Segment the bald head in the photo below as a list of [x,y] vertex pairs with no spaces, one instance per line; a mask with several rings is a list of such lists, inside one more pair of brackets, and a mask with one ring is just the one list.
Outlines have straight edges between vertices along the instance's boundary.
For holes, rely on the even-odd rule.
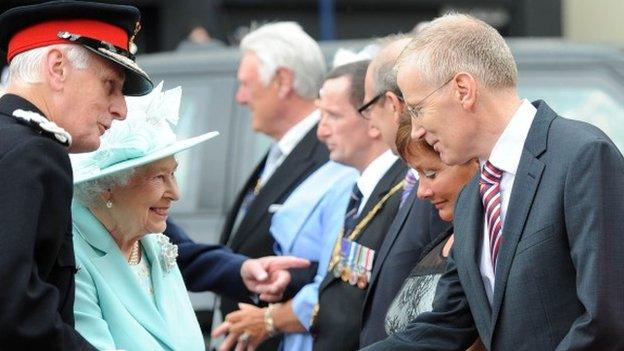
[[395,35],[384,38],[380,44],[381,48],[379,52],[369,66],[366,76],[365,85],[365,101],[368,107],[361,112],[365,117],[370,119],[371,126],[379,130],[385,143],[389,147],[396,153],[395,139],[398,127],[398,123],[403,110],[403,104],[400,91],[398,87],[396,74],[393,68],[397,59],[405,47],[410,43],[412,38],[404,35]]

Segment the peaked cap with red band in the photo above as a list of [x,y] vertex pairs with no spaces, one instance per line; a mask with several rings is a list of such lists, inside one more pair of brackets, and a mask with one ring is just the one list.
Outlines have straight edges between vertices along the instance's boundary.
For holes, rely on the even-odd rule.
[[131,51],[132,42],[139,28],[140,12],[132,6],[104,4],[90,2],[62,0],[12,8],[0,15],[0,50],[4,51],[8,63],[17,55],[28,50],[55,44],[76,44],[81,45],[95,54],[120,66],[126,72],[123,90],[124,95],[143,95],[152,90],[153,84],[147,74],[139,68]]

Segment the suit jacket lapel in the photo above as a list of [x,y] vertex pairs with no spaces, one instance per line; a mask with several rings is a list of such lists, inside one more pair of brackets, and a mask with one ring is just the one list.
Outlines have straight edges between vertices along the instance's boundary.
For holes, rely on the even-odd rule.
[[364,215],[370,211],[377,203],[395,184],[397,177],[401,178],[401,173],[404,174],[407,169],[404,163],[398,158],[379,181],[372,192],[362,210],[360,213],[360,217]]
[[85,239],[88,243],[105,254],[92,257],[92,261],[104,277],[111,278],[107,282],[117,296],[119,300],[138,322],[153,335],[171,348],[176,346],[172,344],[167,332],[167,325],[151,299],[140,285],[136,277],[129,267],[121,252],[109,233],[88,209],[75,203],[73,207],[75,227],[79,235]]
[[242,203],[247,194],[255,185],[260,176],[266,162],[268,155],[268,151],[267,151],[260,162],[256,166],[240,192],[239,192],[231,209],[228,214],[220,239],[220,244],[225,245],[234,233],[232,233],[233,227],[239,212],[241,209]]
[[254,227],[267,213],[269,206],[277,202],[292,186],[296,182],[305,174],[308,169],[314,166],[312,157],[314,149],[319,146],[319,142],[316,136],[316,127],[310,130],[274,172],[255,198],[251,203],[246,214],[232,240],[231,247],[235,249],[246,239],[245,233],[240,233],[241,229],[250,228]]
[[387,256],[394,244],[399,233],[403,227],[415,201],[416,197],[416,190],[418,185],[417,183],[414,189],[398,212],[378,252],[371,274],[370,284],[366,294],[365,303],[366,304],[375,284],[381,268]]
[[159,258],[161,247],[155,236],[151,235],[146,237],[141,240],[143,246],[147,257],[151,265],[150,270],[151,278],[154,290],[154,300],[158,309],[161,313],[161,315],[165,315],[165,312],[171,308],[171,304],[170,297],[166,296],[167,284],[175,284],[179,282],[168,282],[170,275],[163,271],[162,264]]
[[479,189],[479,174],[464,188],[460,201],[456,205],[454,222],[455,236],[455,243],[453,248],[457,269],[461,277],[467,277],[462,282],[465,294],[470,304],[474,320],[480,331],[490,333],[491,329],[491,313],[479,267],[479,262],[483,232],[483,209]]
[[507,280],[518,242],[519,242],[545,166],[538,158],[546,149],[546,145],[549,126],[556,115],[544,102],[537,102],[538,109],[524,145],[523,151],[516,174],[507,212],[503,224],[503,241],[498,255],[493,300],[493,310],[492,321],[495,326],[500,310]]

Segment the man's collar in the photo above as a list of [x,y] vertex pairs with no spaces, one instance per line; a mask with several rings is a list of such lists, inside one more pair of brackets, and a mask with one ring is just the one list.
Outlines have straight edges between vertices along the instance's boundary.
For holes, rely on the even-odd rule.
[[279,147],[282,154],[286,156],[290,154],[290,153],[309,131],[319,122],[320,118],[320,110],[314,110],[313,112],[301,120],[286,132],[283,136],[277,143],[278,147]]
[[[521,104],[514,114],[490,153],[489,160],[495,167],[507,173],[515,175],[519,164],[526,138],[536,113],[536,109],[528,100],[523,99]],[[481,167],[486,160],[480,160]]]
[[358,187],[363,195],[363,198],[367,199],[372,193],[377,184],[398,158],[392,151],[388,149],[374,160],[366,167],[357,181]]
[[19,109],[30,111],[37,113],[49,119],[44,113],[31,102],[24,98],[18,95],[7,93],[0,97],[0,113],[11,116],[14,110]]

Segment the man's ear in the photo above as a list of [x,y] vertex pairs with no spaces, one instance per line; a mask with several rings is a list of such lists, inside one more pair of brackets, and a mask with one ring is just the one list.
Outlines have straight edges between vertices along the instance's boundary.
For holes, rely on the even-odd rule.
[[278,85],[278,97],[282,99],[287,97],[294,89],[294,74],[292,70],[285,68],[281,67],[276,70],[275,76],[275,80]]
[[365,122],[368,124],[368,128],[367,132],[369,137],[373,139],[380,139],[381,137],[381,133],[378,128],[374,126],[368,121]]
[[45,57],[44,68],[44,73],[53,91],[59,91],[63,89],[68,74],[69,64],[67,57],[63,51],[57,48],[49,50]]
[[398,97],[394,92],[386,92],[385,97],[386,103],[390,103],[392,110],[392,116],[393,122],[397,125],[399,124],[404,108],[404,104],[403,100]]
[[455,94],[454,98],[458,101],[465,110],[473,110],[476,101],[477,87],[477,83],[473,76],[466,72],[460,72],[455,75],[451,82],[455,90]]

